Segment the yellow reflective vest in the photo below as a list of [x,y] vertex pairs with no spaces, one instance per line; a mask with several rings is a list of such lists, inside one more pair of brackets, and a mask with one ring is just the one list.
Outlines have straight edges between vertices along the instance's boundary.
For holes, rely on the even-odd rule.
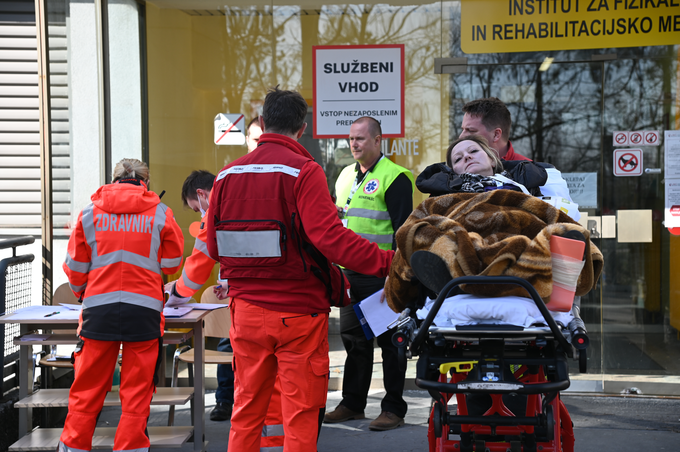
[[[347,227],[359,235],[377,244],[381,249],[388,250],[392,249],[394,231],[385,200],[385,194],[387,190],[398,176],[403,173],[408,177],[414,189],[414,176],[409,170],[394,163],[384,156],[365,176],[352,197],[350,204],[344,218]],[[343,169],[336,182],[336,205],[344,207],[354,185],[357,175],[356,164],[352,164]]]

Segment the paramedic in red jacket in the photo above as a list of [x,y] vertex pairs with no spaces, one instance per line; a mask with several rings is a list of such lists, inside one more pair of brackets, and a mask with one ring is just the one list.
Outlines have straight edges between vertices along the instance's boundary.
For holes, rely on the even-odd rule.
[[112,183],[102,187],[91,197],[92,203],[81,212],[69,241],[67,257],[63,267],[73,293],[82,299],[82,312],[77,333],[81,340],[74,354],[75,379],[69,394],[68,413],[58,447],[59,451],[79,452],[91,450],[96,422],[107,392],[111,389],[113,375],[120,348],[123,343],[120,391],[122,413],[114,441],[113,451],[146,451],[150,444],[145,432],[155,385],[154,376],[161,353],[164,324],[163,309],[164,299],[162,273],[173,274],[181,267],[183,252],[183,236],[170,208],[163,204],[155,193],[148,190],[149,174],[147,165],[136,159],[123,159],[115,166]]
[[[211,195],[211,214],[208,219],[208,248],[212,257],[220,261],[220,278],[229,279],[232,321],[230,336],[234,351],[235,395],[229,442],[229,452],[259,452],[260,437],[276,376],[281,380],[282,404],[286,451],[316,451],[319,423],[325,409],[329,373],[328,318],[331,302],[348,301],[346,280],[332,262],[362,273],[386,277],[394,252],[381,250],[376,245],[344,228],[328,191],[324,171],[298,142],[306,127],[307,103],[299,93],[275,88],[267,94],[260,119],[264,132],[259,141],[258,150],[231,163],[218,174]],[[334,285],[327,284],[328,271],[335,277]]]

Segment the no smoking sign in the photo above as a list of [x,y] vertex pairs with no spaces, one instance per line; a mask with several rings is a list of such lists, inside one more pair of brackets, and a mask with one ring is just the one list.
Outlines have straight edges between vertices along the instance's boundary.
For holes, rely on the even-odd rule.
[[614,151],[614,159],[613,163],[614,173],[615,176],[640,176],[643,172],[643,153],[641,149],[618,149]]

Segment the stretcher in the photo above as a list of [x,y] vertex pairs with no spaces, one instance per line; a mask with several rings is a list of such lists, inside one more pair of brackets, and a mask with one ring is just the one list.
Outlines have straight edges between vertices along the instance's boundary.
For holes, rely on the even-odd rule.
[[[588,336],[576,304],[572,309],[573,316],[567,325],[555,321],[535,289],[525,280],[510,276],[464,276],[453,280],[442,259],[428,251],[416,251],[411,258],[411,265],[418,281],[437,295],[424,321],[406,311],[400,316],[392,342],[399,348],[402,365],[410,358],[418,356],[416,385],[428,391],[433,400],[428,429],[429,451],[437,452],[573,452],[575,440],[570,416],[560,397],[560,392],[570,386],[568,358],[578,360],[580,372],[586,372]],[[522,326],[507,324],[475,324],[439,326],[433,323],[444,301],[451,296],[462,292],[461,287],[477,284],[512,284],[524,288],[543,318],[545,326]],[[457,403],[448,405],[454,396]]]

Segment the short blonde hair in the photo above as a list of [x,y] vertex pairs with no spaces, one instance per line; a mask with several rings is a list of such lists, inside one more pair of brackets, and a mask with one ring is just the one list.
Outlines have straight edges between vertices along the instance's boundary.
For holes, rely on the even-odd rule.
[[494,173],[501,173],[503,170],[503,164],[496,151],[489,146],[485,138],[479,135],[474,135],[474,134],[459,138],[451,144],[447,150],[446,157],[446,164],[451,168],[453,168],[451,157],[452,149],[458,144],[464,141],[472,141],[480,145],[483,151],[488,155],[492,162]]
[[149,170],[147,165],[141,160],[125,158],[117,163],[113,171],[113,182],[118,180],[131,178],[140,180],[146,182],[149,180]]

